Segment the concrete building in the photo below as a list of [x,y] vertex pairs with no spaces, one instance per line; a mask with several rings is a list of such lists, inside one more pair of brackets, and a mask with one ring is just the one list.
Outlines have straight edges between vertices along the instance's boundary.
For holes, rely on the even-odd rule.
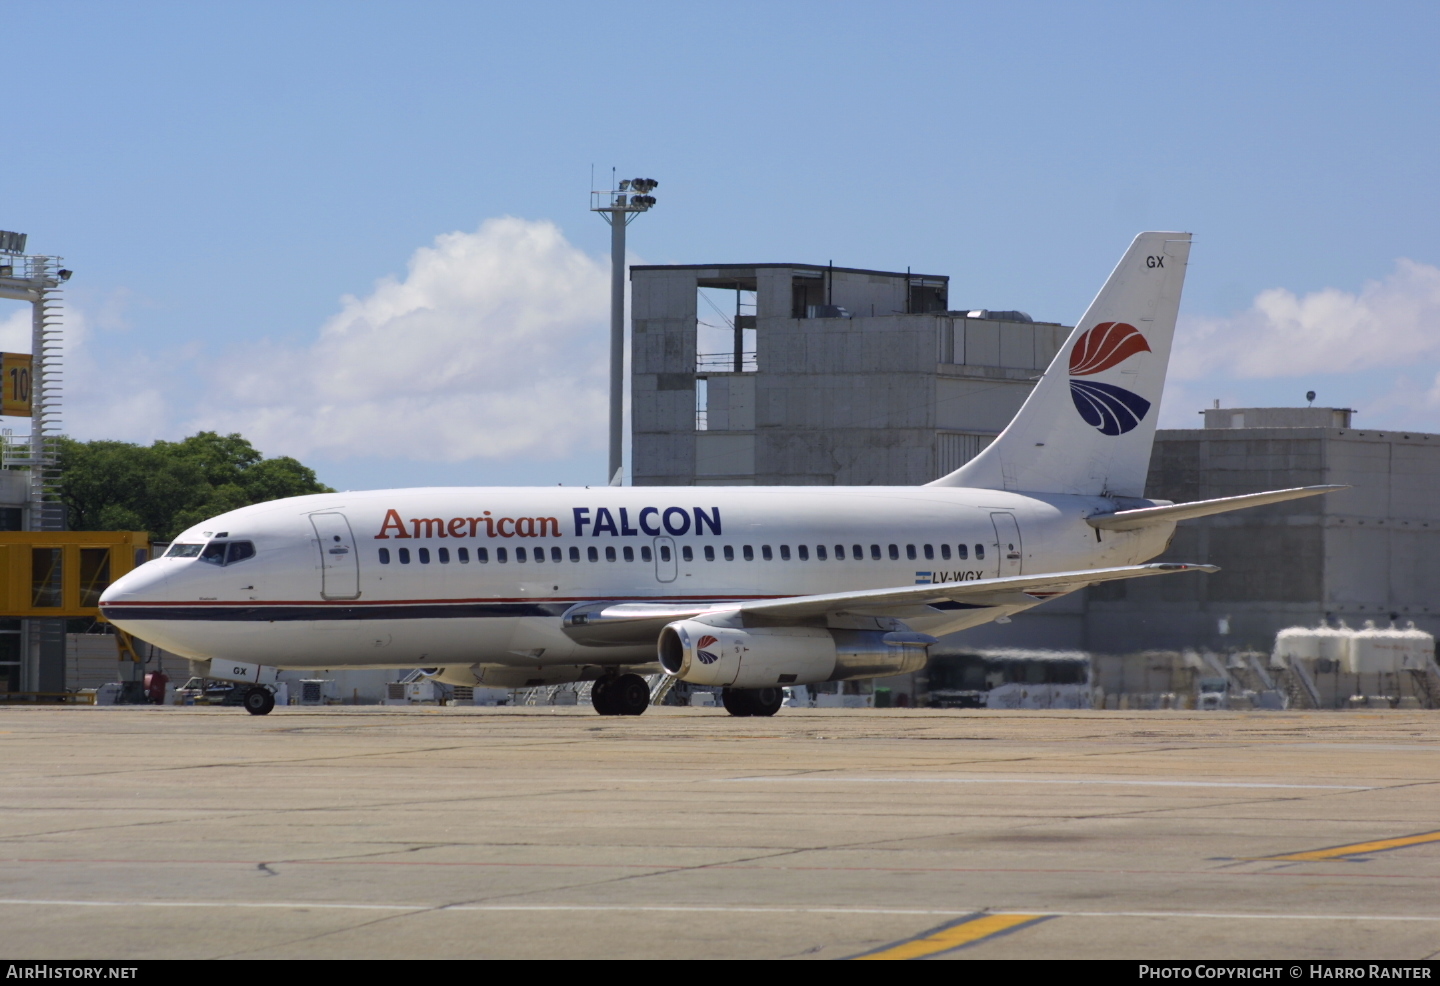
[[799,264],[632,266],[632,473],[634,485],[855,485],[922,484],[961,466],[1006,426],[1071,330],[1062,324],[1034,322],[1021,312],[951,311],[947,277]]

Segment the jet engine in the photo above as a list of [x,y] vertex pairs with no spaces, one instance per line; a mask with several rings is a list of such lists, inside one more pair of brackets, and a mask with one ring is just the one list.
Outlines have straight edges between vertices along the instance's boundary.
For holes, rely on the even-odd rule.
[[920,633],[797,627],[723,627],[688,619],[669,624],[662,629],[657,645],[660,664],[666,673],[692,684],[746,689],[896,675],[922,670],[928,659],[928,647],[936,639]]

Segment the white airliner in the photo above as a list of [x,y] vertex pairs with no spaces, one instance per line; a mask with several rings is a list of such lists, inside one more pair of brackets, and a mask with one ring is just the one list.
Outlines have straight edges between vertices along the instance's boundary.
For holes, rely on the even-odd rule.
[[[1177,505],[1142,498],[1190,245],[1189,233],[1140,233],[1010,425],[991,445],[960,469],[923,487],[758,487],[426,488],[314,495],[274,501],[222,514],[180,534],[165,555],[125,575],[104,593],[100,610],[118,627],[179,655],[210,662],[211,677],[262,682],[273,668],[422,668],[455,685],[509,687],[593,680],[592,701],[599,714],[641,714],[650,701],[643,673],[657,670],[691,683],[723,687],[724,706],[734,715],[772,715],[780,708],[782,686],[893,675],[922,669],[935,636],[998,620],[1093,583],[1214,568],[1187,564],[1141,564],[1165,551],[1177,521],[1320,493],[1339,487],[1307,487]],[[246,709],[264,715],[275,704],[270,690],[257,682],[246,694]]]

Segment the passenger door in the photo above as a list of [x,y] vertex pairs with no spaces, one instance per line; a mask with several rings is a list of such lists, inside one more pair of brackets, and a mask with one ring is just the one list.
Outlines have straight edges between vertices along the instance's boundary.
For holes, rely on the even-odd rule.
[[1022,546],[1018,524],[1013,514],[1006,512],[993,512],[991,516],[996,534],[998,577],[1017,576],[1022,574],[1023,560]]
[[654,539],[654,551],[656,571],[656,577],[659,582],[668,583],[675,581],[678,573],[678,565],[675,553],[674,541],[670,538],[661,536]]
[[358,564],[358,555],[350,527],[345,516],[337,512],[311,514],[310,518],[317,535],[321,561],[322,581],[321,594],[324,599],[354,599],[360,596]]

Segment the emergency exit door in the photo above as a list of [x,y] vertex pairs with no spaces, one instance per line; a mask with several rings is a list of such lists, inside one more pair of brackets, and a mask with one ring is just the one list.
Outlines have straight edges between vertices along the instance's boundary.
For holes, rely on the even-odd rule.
[[310,514],[312,525],[317,535],[320,554],[322,581],[321,594],[324,599],[354,599],[360,596],[357,551],[348,521],[343,514],[336,512]]
[[1023,551],[1018,524],[1013,514],[1006,512],[993,512],[991,516],[996,534],[999,577],[1016,576],[1022,574]]

